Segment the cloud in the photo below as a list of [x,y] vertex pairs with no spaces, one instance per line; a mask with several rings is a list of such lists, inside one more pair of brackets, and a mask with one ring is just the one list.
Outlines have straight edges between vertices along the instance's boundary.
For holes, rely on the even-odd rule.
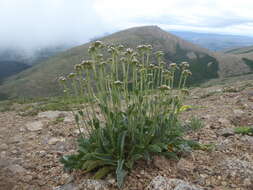
[[0,48],[9,46],[30,49],[57,44],[64,44],[68,43],[77,44],[84,43],[91,38],[102,35],[107,32],[110,33],[117,30],[140,25],[158,25],[165,29],[170,29],[200,31],[238,34],[253,35],[253,14],[252,16],[253,0],[247,0],[238,1],[228,0],[132,0],[0,0]]
[[0,46],[4,47],[8,46],[21,47],[28,49],[32,49],[34,48],[57,44],[72,43],[83,43],[94,36],[103,33],[100,31],[107,31],[105,26],[95,11],[92,0],[77,0],[73,1],[67,0],[0,0]]
[[253,4],[252,0],[235,1],[227,0],[155,0],[157,1],[149,0],[130,0],[126,1],[110,0],[96,0],[96,5],[95,7],[100,16],[104,19],[105,22],[115,27],[122,28],[139,25],[152,24],[156,24],[162,27],[167,28],[201,31],[238,34],[253,35],[253,17],[252,12]]
[[132,22],[150,24],[154,23],[158,24],[173,25],[183,26],[194,27],[209,27],[210,29],[218,27],[232,27],[238,25],[240,25],[253,24],[253,17],[252,19],[235,16],[231,15],[227,15],[223,17],[214,16],[210,17],[211,16],[203,17],[199,17],[191,18],[180,17],[172,15],[162,15],[164,16],[154,17],[144,17],[134,18],[133,17]]

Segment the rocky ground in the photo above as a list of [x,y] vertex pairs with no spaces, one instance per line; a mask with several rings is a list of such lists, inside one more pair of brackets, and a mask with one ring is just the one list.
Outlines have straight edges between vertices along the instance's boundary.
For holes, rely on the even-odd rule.
[[[240,126],[253,126],[253,80],[249,80],[231,84],[227,86],[218,85],[206,88],[196,88],[192,89],[190,98],[184,103],[192,106],[192,110],[185,112],[182,116],[182,120],[187,121],[193,116],[200,118],[204,122],[204,127],[198,131],[189,133],[187,138],[196,140],[205,144],[213,144],[212,150],[195,150],[178,161],[166,159],[162,157],[155,157],[152,163],[139,162],[133,172],[127,177],[124,189],[135,190],[149,189],[156,190],[182,190],[190,189],[193,190],[203,189],[210,190],[253,190],[253,136],[236,134],[234,133],[233,128]],[[88,180],[88,175],[84,176],[80,172],[66,173],[63,170],[63,166],[59,162],[59,158],[64,155],[75,152],[75,140],[78,135],[71,112],[64,112],[54,111],[42,112],[35,116],[25,116],[17,111],[0,112],[0,190],[53,190],[102,189],[114,189],[115,180],[110,176],[103,181],[98,181]],[[17,108],[22,105],[16,105]]]

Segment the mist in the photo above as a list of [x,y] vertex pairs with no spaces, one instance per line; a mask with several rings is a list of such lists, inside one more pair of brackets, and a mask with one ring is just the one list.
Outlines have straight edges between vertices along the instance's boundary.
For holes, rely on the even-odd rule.
[[74,1],[66,0],[2,0],[0,2],[0,49],[13,48],[22,49],[27,52],[32,52],[36,49],[50,46],[67,45],[78,45],[86,42],[93,37],[101,35],[108,30],[103,22],[97,15],[93,5],[92,0],[76,0]]

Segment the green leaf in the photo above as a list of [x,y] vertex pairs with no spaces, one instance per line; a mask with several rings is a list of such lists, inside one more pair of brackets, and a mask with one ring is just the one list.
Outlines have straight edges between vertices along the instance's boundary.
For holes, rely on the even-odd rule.
[[110,173],[113,169],[112,167],[104,167],[100,168],[94,175],[93,178],[97,180],[100,179],[104,178],[106,175]]
[[125,140],[127,133],[127,131],[123,131],[119,136],[118,139],[118,143],[117,141],[118,145],[118,150],[120,151],[119,153],[119,155],[121,159],[124,153],[124,150]]
[[120,189],[123,185],[124,179],[126,175],[126,171],[123,169],[124,161],[125,160],[118,160],[117,165],[116,173],[117,181],[117,185]]
[[162,150],[159,145],[155,144],[153,145],[149,145],[148,150],[155,153],[159,153],[163,151]]
[[78,111],[79,115],[83,117],[84,115],[82,110],[80,110]]
[[83,170],[84,168],[85,172],[89,172],[95,169],[104,165],[105,165],[105,162],[100,160],[94,160],[96,161],[90,160],[89,160],[85,162],[82,168]]
[[79,115],[77,114],[75,114],[75,122],[78,123],[79,123]]

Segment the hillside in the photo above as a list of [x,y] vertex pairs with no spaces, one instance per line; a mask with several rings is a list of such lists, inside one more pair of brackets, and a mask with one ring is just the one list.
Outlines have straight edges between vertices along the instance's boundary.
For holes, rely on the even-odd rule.
[[23,70],[24,70],[30,67],[30,66],[25,64],[21,62],[13,61],[0,61],[0,84],[1,82],[1,81],[10,76],[20,72]]
[[247,47],[232,49],[225,51],[226,54],[232,54],[237,56],[241,58],[245,63],[246,64],[251,68],[251,71],[253,71],[253,46],[249,46]]
[[[236,56],[230,55],[225,55],[221,53],[214,53],[206,49],[193,44],[179,38],[162,30],[156,26],[147,26],[143,27],[137,27],[115,33],[106,37],[101,38],[100,40],[108,44],[114,43],[115,44],[122,44],[127,47],[135,47],[140,44],[152,44],[154,51],[161,50],[165,52],[165,60],[167,63],[174,62],[189,61],[193,75],[189,82],[194,83],[199,83],[212,78],[223,77],[238,74],[248,73],[250,69],[241,59]],[[90,44],[89,43],[76,47],[52,57],[33,67],[17,75],[12,77],[0,87],[0,94],[2,91],[2,96],[9,95],[12,97],[23,96],[27,97],[40,96],[45,96],[58,95],[60,90],[57,83],[57,78],[72,71],[75,64],[80,63],[81,58],[88,58],[88,48]]]
[[244,36],[236,35],[221,34],[207,33],[192,32],[184,31],[171,31],[172,34],[174,34],[179,37],[193,43],[214,51],[220,51],[233,48],[242,47],[253,45],[253,37]]

